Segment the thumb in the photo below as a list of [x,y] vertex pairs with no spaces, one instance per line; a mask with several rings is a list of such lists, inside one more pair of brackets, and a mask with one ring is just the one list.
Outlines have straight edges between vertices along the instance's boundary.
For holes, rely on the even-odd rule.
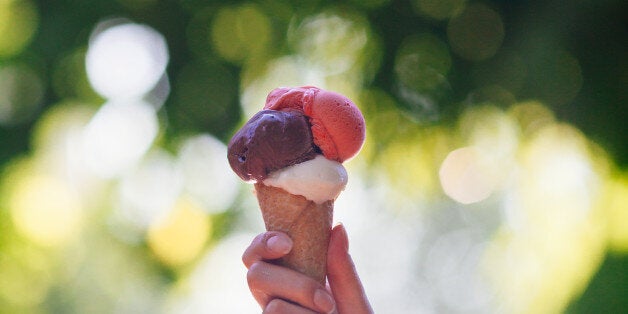
[[351,313],[360,314],[373,313],[367,298],[351,257],[348,253],[348,237],[345,229],[343,225],[339,224],[332,229],[328,253],[327,266],[329,286],[337,303],[337,308],[339,313]]

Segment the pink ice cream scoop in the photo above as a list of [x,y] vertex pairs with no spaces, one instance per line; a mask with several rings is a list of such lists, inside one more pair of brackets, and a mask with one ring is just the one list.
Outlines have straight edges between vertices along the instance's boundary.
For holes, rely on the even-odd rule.
[[346,97],[340,94],[309,86],[291,88],[277,88],[269,93],[264,109],[280,110],[296,109],[302,111],[309,119],[311,126],[314,144],[318,147],[327,159],[343,162],[353,157],[360,151],[365,139],[365,122],[361,113],[354,103]]

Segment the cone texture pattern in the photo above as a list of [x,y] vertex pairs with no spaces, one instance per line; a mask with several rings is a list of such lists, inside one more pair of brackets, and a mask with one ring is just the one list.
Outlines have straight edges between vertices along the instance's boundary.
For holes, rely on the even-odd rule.
[[290,253],[281,259],[277,260],[277,264],[285,266],[310,276],[324,285],[326,274],[326,260],[333,216],[333,199],[320,204],[308,200],[302,196],[291,194],[280,188],[265,185],[261,183],[255,183],[256,194],[267,231],[280,231],[289,235],[293,241],[293,247]]

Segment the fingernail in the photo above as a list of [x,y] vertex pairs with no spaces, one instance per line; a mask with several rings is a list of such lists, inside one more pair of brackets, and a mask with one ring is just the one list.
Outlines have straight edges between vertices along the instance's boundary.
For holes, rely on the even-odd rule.
[[291,242],[283,237],[278,236],[274,236],[270,237],[266,242],[267,247],[272,251],[279,253],[285,254],[289,252],[291,250],[292,244]]
[[330,297],[329,293],[321,289],[317,289],[315,292],[313,301],[316,306],[324,313],[332,313],[335,309],[335,302],[331,296]]

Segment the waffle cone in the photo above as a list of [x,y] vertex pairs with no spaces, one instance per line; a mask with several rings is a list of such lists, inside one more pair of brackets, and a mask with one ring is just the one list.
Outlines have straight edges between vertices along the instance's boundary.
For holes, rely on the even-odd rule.
[[293,242],[293,248],[287,255],[280,259],[276,260],[277,264],[285,266],[310,276],[324,285],[326,276],[326,260],[333,216],[333,199],[320,204],[308,200],[302,196],[292,194],[280,188],[265,185],[261,183],[256,183],[255,187],[258,200],[267,231],[280,231],[289,235]]

